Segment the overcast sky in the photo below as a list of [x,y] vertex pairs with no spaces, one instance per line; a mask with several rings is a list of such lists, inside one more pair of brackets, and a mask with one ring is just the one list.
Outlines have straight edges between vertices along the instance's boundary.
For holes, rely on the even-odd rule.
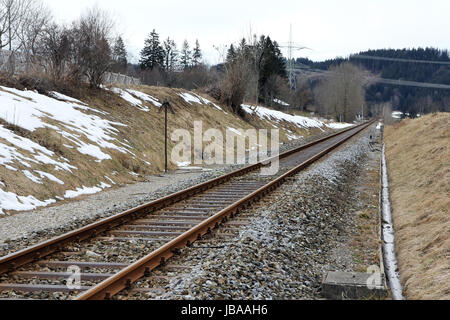
[[296,57],[307,57],[315,61],[344,56],[368,49],[388,48],[421,47],[431,46],[450,50],[450,0],[290,0],[255,0],[225,0],[219,1],[207,0],[43,0],[52,10],[57,21],[62,22],[69,22],[77,18],[85,9],[95,5],[109,12],[117,22],[117,32],[122,35],[131,54],[137,60],[147,35],[155,28],[163,40],[169,36],[175,40],[180,48],[185,38],[193,45],[198,38],[208,64],[216,64],[222,59],[214,46],[222,48],[226,45],[237,42],[243,37],[248,37],[250,30],[254,33],[267,35],[282,44],[289,42],[289,29],[292,24],[294,42],[312,49],[295,52]]

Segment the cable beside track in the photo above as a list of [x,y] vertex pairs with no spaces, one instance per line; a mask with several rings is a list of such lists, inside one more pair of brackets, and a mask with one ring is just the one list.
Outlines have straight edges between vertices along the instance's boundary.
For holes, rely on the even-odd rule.
[[[263,167],[263,163],[252,165],[168,196],[97,222],[42,243],[7,256],[0,259],[0,275],[9,279],[10,275],[21,280],[20,284],[0,283],[0,291],[10,290],[17,292],[47,291],[54,292],[80,292],[76,300],[99,300],[108,299],[124,289],[130,288],[131,284],[144,276],[149,276],[152,270],[165,263],[180,249],[193,243],[238,214],[242,210],[277,188],[289,178],[310,165],[374,123],[373,120],[284,153],[279,156],[283,165],[279,174],[267,182],[255,177],[255,172]],[[102,244],[110,243],[118,244],[125,241],[142,241],[154,245],[156,249],[133,263],[106,262],[68,261],[59,261],[62,254],[78,257],[76,253],[62,253],[65,248],[72,245],[97,240]],[[91,285],[83,285],[80,289],[69,291],[65,285],[43,284],[28,285],[25,279],[63,279],[68,276],[67,272],[42,272],[40,265],[58,270],[71,265],[79,266],[83,270],[101,270],[96,273],[82,273],[81,278],[85,281],[93,281]],[[57,261],[43,260],[53,254],[58,254]]]

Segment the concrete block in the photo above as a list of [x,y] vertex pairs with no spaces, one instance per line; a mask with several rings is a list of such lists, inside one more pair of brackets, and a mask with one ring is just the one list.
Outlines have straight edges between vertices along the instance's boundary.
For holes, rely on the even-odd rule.
[[381,283],[373,288],[371,289],[367,284],[370,277],[373,277],[373,274],[365,273],[329,272],[326,277],[322,285],[322,294],[326,299],[335,300],[346,300],[381,299],[385,299],[388,295],[385,284],[385,280],[383,276],[381,278]]

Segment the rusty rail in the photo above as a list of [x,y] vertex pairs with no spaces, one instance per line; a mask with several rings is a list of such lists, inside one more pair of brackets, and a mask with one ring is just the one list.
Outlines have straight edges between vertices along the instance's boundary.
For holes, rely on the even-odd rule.
[[[51,254],[61,250],[66,245],[70,243],[83,241],[89,239],[110,229],[129,222],[173,204],[184,200],[192,196],[224,183],[236,177],[244,175],[261,168],[263,165],[261,162],[235,171],[192,187],[121,213],[101,220],[76,230],[67,233],[36,245],[17,252],[4,257],[0,258],[0,274],[10,272],[28,263],[42,259]],[[310,147],[354,129],[360,126],[365,126],[366,124],[352,127],[329,136],[286,152],[278,157],[282,159]]]
[[[219,212],[161,247],[150,254],[122,270],[118,273],[78,296],[76,300],[100,300],[109,299],[116,294],[124,289],[130,288],[132,283],[145,276],[149,275],[151,271],[161,265],[165,264],[167,260],[174,256],[177,250],[190,245],[238,214],[242,209],[259,200],[268,193],[279,187],[288,178],[299,172],[338,147],[375,122],[371,121],[358,126],[360,129],[350,136],[340,140],[326,149],[307,160],[271,182]],[[281,157],[283,158],[309,147],[356,128],[352,128],[302,147],[285,153]],[[236,174],[239,170],[231,174]]]

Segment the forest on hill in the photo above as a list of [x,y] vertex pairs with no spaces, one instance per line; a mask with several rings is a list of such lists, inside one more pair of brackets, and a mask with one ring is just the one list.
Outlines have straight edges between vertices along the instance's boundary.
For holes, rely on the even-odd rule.
[[[320,62],[316,62],[303,58],[297,59],[296,63],[314,69],[328,70],[332,67],[347,61],[359,66],[384,79],[402,80],[427,83],[450,85],[450,56],[448,51],[434,48],[419,48],[415,49],[380,49],[361,52],[346,59],[338,58]],[[393,85],[378,83],[366,88],[366,99],[369,106],[388,102],[392,104],[393,109],[408,113],[413,117],[419,114],[441,111],[450,112],[450,90],[446,89]],[[443,64],[435,62],[445,62]]]

